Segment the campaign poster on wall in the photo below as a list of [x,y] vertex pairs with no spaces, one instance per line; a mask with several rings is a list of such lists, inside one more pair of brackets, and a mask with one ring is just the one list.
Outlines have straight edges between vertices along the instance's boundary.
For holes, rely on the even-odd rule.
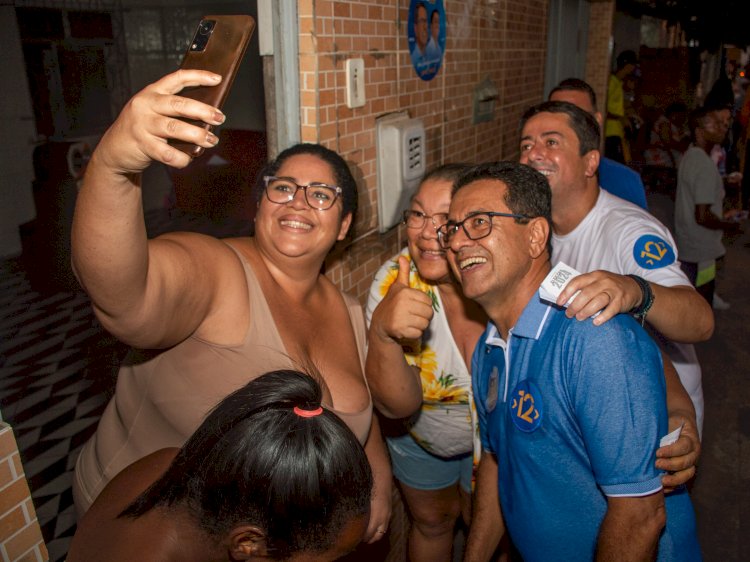
[[408,40],[412,63],[416,73],[422,80],[428,81],[434,78],[441,66],[445,49],[446,35],[446,19],[442,0],[411,0],[409,11]]

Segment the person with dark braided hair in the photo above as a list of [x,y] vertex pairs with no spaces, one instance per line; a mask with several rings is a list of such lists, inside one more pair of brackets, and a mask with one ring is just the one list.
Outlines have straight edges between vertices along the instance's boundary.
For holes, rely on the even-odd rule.
[[68,562],[104,561],[207,561],[277,559],[304,561],[333,561],[356,547],[367,529],[373,479],[367,456],[354,434],[336,414],[322,407],[322,389],[316,380],[300,371],[278,370],[263,375],[226,397],[215,407],[181,449],[164,448],[126,467],[108,484],[80,522],[67,558]]

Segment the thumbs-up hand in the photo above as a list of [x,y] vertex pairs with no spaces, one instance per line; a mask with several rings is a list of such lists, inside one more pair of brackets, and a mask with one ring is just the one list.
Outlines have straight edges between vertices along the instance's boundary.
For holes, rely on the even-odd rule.
[[398,273],[397,278],[394,284],[398,283],[405,286],[405,287],[409,287],[410,271],[410,263],[408,259],[404,256],[398,256]]
[[413,340],[420,338],[432,319],[433,311],[431,298],[423,292],[409,287],[409,278],[410,264],[408,259],[400,255],[398,259],[399,269],[397,278],[390,287],[387,294],[374,310],[371,319],[370,334],[379,337],[384,340],[397,341],[407,339]]

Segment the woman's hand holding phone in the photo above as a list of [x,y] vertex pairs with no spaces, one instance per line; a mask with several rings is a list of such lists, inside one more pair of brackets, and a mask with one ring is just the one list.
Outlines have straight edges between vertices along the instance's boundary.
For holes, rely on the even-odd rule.
[[100,141],[92,159],[97,159],[113,172],[123,174],[140,174],[153,160],[178,168],[183,168],[192,161],[190,156],[170,145],[168,141],[175,140],[209,149],[218,142],[218,138],[204,128],[188,123],[185,119],[217,126],[224,122],[225,116],[220,110],[207,104],[178,95],[184,88],[200,86],[213,86],[221,83],[222,77],[214,73],[201,70],[186,70],[182,69],[170,74],[144,88],[129,101],[116,120]]
[[[211,105],[221,110],[237,74],[255,28],[255,20],[249,15],[209,15],[202,18],[181,63],[181,69],[198,69],[211,71],[224,77],[221,82],[207,87],[198,87],[184,91],[182,95]],[[169,143],[193,158],[202,154],[205,146],[173,140]],[[202,127],[207,131],[211,131],[213,125],[209,122],[194,122],[192,124]]]
[[167,75],[138,92],[126,105],[114,123],[103,136],[92,156],[92,173],[111,173],[128,176],[142,172],[154,160],[176,168],[184,168],[205,149],[216,145],[219,138],[211,130],[226,120],[220,109],[228,94],[254,30],[255,22],[252,17],[245,15],[219,15],[202,17],[183,59],[180,70]]

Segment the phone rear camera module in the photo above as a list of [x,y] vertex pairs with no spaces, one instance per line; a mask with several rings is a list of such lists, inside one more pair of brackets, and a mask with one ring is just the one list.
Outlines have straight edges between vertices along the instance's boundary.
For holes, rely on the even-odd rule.
[[190,51],[195,52],[200,52],[204,51],[216,24],[215,20],[202,20],[199,25],[196,33],[190,47]]

